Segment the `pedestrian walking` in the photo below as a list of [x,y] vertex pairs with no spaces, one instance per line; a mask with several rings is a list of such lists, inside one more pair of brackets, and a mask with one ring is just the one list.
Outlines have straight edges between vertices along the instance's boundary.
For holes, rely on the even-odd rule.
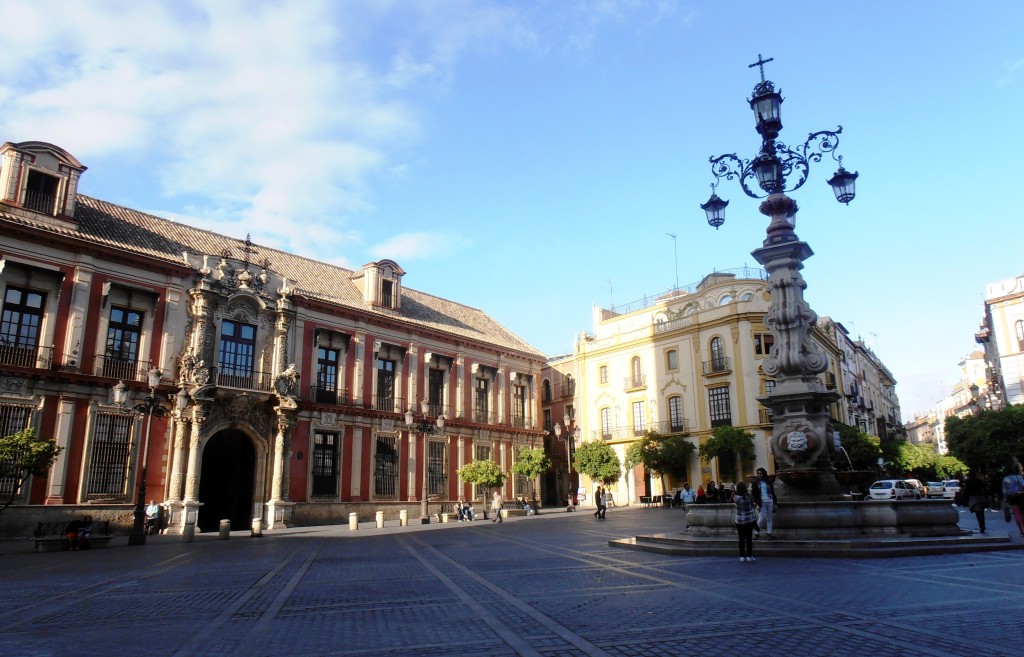
[[600,508],[599,519],[606,519],[606,514],[610,495],[607,488],[602,488],[600,499]]
[[601,519],[601,515],[603,500],[603,488],[599,485],[595,492],[595,502],[596,508],[594,514],[595,518]]
[[752,536],[755,523],[755,514],[751,498],[747,493],[747,488],[745,482],[738,482],[733,498],[734,512],[734,523],[737,529],[740,558],[740,562],[751,562],[755,560],[752,553],[752,547],[753,543]]
[[1021,473],[1021,464],[1014,460],[1009,474],[1003,478],[1001,487],[1004,502],[1013,518],[1021,536],[1024,536],[1024,477]]
[[503,501],[501,493],[497,489],[493,492],[491,504],[492,510],[496,516],[492,520],[492,522],[503,523],[501,512]]
[[970,511],[974,513],[978,521],[980,533],[986,534],[985,514],[985,510],[987,506],[987,494],[985,482],[979,477],[977,471],[972,470],[969,475],[964,486],[964,493],[967,499],[967,504]]
[[766,529],[767,539],[774,539],[773,528],[774,509],[778,507],[778,501],[771,481],[765,468],[758,468],[756,471],[757,481],[752,485],[751,496],[754,505],[757,510],[757,520],[753,530],[759,534],[761,528]]

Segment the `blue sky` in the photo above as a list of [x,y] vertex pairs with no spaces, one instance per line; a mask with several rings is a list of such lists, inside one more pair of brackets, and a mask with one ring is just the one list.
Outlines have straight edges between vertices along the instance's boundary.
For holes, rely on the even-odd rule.
[[816,252],[806,265],[807,299],[819,314],[834,317],[875,350],[896,376],[905,420],[937,402],[958,378],[957,361],[972,350],[986,283],[1022,274],[1020,177],[1024,170],[1021,118],[1024,105],[1024,2],[997,0],[967,8],[962,2],[772,3],[770,17],[758,2],[412,0],[364,2],[81,2],[0,0],[5,57],[0,60],[0,141],[42,140],[63,146],[89,167],[80,188],[86,194],[188,223],[354,268],[387,256],[406,268],[405,285],[484,309],[546,354],[567,353],[580,330],[591,330],[591,305],[622,304],[672,288],[677,278],[670,232],[678,236],[678,282],[691,283],[713,270],[751,265],[767,222],[734,182],[723,182],[718,193],[732,202],[722,229],[709,229],[698,206],[709,196],[709,156],[733,152],[749,159],[760,145],[746,101],[758,76],[746,66],[761,53],[774,59],[765,70],[784,95],[782,140],[797,145],[812,131],[844,127],[839,150],[848,169],[859,171],[858,196],[848,207],[837,204],[826,184],[836,165],[824,160],[797,193],[797,232]]

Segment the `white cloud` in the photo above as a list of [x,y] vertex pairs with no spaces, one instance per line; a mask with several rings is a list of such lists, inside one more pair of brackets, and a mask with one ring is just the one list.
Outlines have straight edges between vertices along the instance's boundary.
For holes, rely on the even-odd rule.
[[472,245],[472,241],[465,237],[451,232],[429,232],[425,231],[399,234],[375,246],[371,250],[373,257],[380,259],[388,258],[400,262],[440,258],[452,255]]

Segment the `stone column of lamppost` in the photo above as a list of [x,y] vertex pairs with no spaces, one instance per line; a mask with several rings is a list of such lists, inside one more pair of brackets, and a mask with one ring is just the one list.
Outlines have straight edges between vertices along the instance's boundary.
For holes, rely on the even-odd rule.
[[408,410],[405,414],[405,421],[410,430],[416,430],[422,434],[422,458],[423,462],[422,473],[422,484],[420,505],[421,509],[420,520],[421,524],[429,524],[430,520],[428,506],[428,478],[429,474],[428,467],[429,463],[428,456],[429,447],[428,436],[434,433],[434,425],[439,433],[443,432],[445,421],[444,413],[440,413],[432,426],[428,418],[429,406],[428,400],[420,400],[420,408],[423,419],[419,425],[415,424],[413,410]]
[[[554,428],[556,438],[563,442],[565,446],[567,465],[566,488],[566,500],[570,505],[572,500],[572,468],[571,459],[572,443],[575,438],[575,434],[578,429],[570,430],[569,427],[572,420],[568,414],[563,415],[563,425],[559,425],[556,421]],[[565,438],[562,437],[563,429],[564,424]]]

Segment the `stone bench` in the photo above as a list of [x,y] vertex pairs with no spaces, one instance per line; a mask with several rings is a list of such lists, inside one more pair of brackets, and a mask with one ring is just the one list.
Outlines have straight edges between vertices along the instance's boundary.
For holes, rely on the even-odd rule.
[[[62,522],[51,522],[47,523],[39,522],[33,534],[34,552],[69,551],[71,548],[64,529],[71,520]],[[108,547],[113,536],[110,534],[109,523],[103,522],[95,524],[95,529],[90,535],[87,549],[102,548]]]

